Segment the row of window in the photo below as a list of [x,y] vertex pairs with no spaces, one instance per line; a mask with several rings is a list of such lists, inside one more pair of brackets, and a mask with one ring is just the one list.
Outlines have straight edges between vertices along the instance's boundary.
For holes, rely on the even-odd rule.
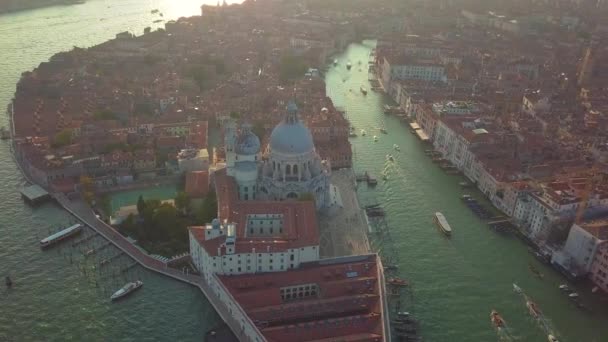
[[282,288],[280,290],[281,297],[283,301],[287,301],[308,298],[312,297],[316,297],[318,293],[318,284],[306,284],[302,285]]

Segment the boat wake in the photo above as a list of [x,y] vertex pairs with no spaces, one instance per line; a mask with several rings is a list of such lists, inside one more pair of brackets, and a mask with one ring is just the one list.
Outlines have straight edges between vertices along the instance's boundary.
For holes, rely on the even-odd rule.
[[543,331],[549,336],[557,336],[556,331],[551,322],[543,313],[538,305],[527,295],[524,292],[520,287],[513,283],[514,292],[515,292],[521,295],[528,310],[530,316]]

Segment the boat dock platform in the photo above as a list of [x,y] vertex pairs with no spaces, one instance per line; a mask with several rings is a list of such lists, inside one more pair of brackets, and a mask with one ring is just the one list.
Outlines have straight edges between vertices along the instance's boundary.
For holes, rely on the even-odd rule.
[[50,194],[48,192],[38,185],[32,185],[26,187],[21,190],[21,195],[28,203],[33,204],[37,204],[42,202],[50,198]]
[[359,182],[363,182],[363,181],[367,182],[368,185],[372,186],[377,185],[377,179],[368,173],[366,171],[364,174],[360,174],[356,176],[356,181]]

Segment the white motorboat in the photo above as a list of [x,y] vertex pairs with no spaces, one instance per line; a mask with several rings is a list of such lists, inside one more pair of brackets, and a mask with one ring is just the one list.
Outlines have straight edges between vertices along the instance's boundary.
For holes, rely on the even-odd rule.
[[579,294],[575,292],[571,293],[567,296],[573,299],[577,299],[579,296]]
[[559,287],[559,289],[565,292],[569,292],[571,291],[569,287],[565,284],[561,284]]
[[334,66],[338,64],[338,60],[336,59],[335,58],[333,62]]
[[379,140],[377,136],[373,136],[374,143],[375,142],[377,142]]
[[400,147],[396,144],[393,145],[394,150],[399,151],[400,151]]
[[112,301],[114,301],[124,297],[140,288],[143,286],[143,282],[139,280],[136,280],[138,281],[128,283],[118,290],[110,297]]
[[513,283],[513,288],[514,292],[518,293],[522,293],[523,292],[522,290],[517,284]]
[[441,212],[436,212],[434,218],[436,223],[444,234],[448,236],[450,236],[452,232],[451,226],[450,226],[445,217]]
[[366,136],[367,132],[363,129],[361,129],[360,134],[361,132],[361,136]]
[[559,342],[557,338],[551,334],[549,334],[548,337],[548,342]]

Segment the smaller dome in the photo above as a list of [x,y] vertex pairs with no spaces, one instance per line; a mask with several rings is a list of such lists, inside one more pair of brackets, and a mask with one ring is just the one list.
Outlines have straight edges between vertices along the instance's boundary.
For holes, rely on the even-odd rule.
[[246,155],[253,155],[257,154],[260,150],[261,144],[259,139],[254,133],[249,130],[246,130],[240,134],[238,138],[235,150],[237,154]]
[[214,218],[216,219],[213,219],[211,224],[213,229],[220,229],[221,224],[219,219],[218,218]]
[[323,107],[321,110],[322,113],[328,113],[329,110],[327,109],[329,108]]

